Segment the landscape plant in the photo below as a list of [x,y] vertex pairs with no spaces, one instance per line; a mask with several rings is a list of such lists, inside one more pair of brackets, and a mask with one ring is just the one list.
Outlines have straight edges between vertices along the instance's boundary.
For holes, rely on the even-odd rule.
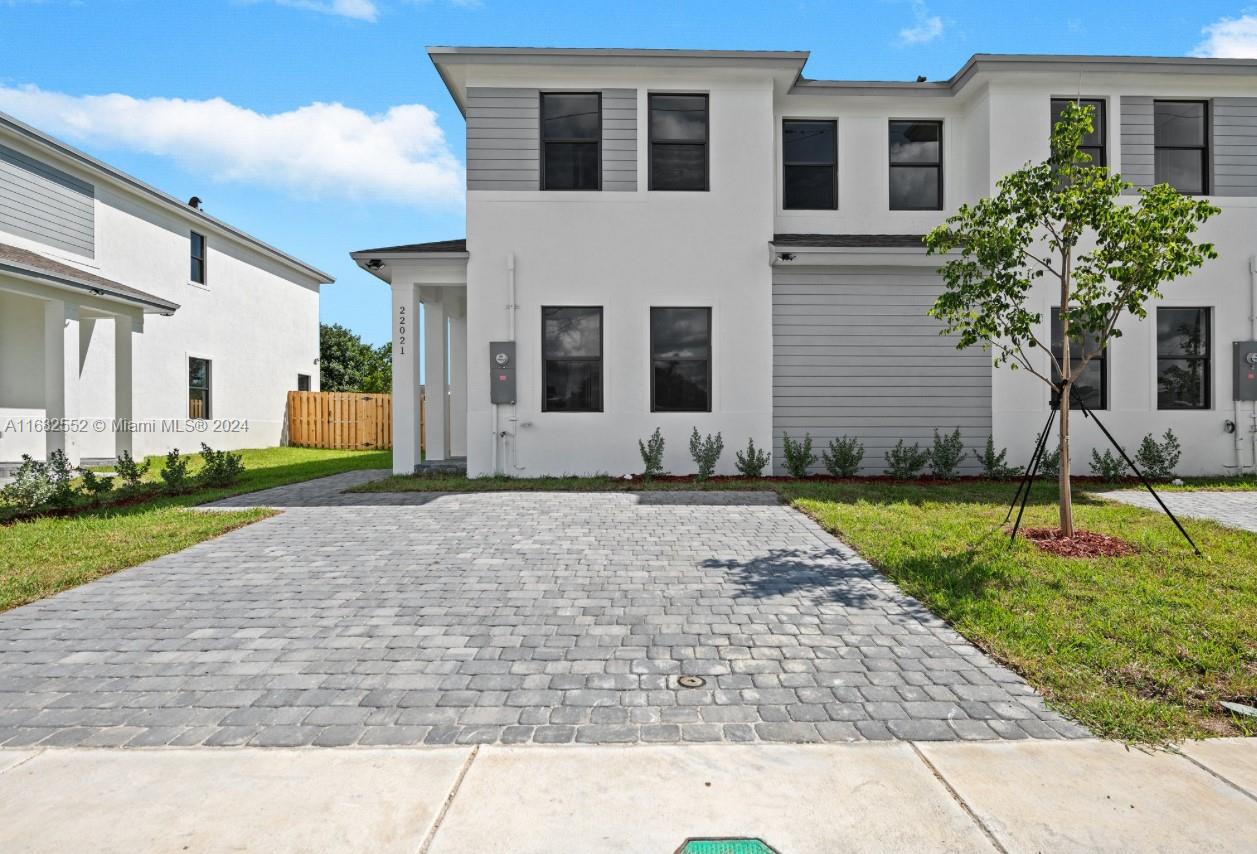
[[[964,206],[924,238],[930,254],[954,254],[941,267],[945,288],[929,313],[944,322],[942,333],[958,335],[958,349],[978,345],[995,351],[995,364],[1023,369],[1049,386],[1060,401],[1058,420],[1058,497],[1060,530],[1066,537],[1074,534],[1070,479],[1070,415],[1073,380],[1122,333],[1116,324],[1124,313],[1142,319],[1162,284],[1189,274],[1217,255],[1212,244],[1192,240],[1200,225],[1220,211],[1208,201],[1179,193],[1166,183],[1139,189],[1136,199],[1123,198],[1133,185],[1092,160],[1080,147],[1084,136],[1093,130],[1093,107],[1076,102],[1066,106],[1052,131],[1048,160],[1028,165],[998,180],[995,195]],[[1057,290],[1055,302],[1060,312],[1059,339],[1043,333],[1044,321],[1032,294],[1035,284],[1045,277]],[[1082,340],[1089,343],[1076,358],[1071,347]]]
[[101,504],[104,500],[114,489],[114,483],[112,477],[98,475],[89,468],[81,468],[81,490],[95,506]]
[[8,504],[23,511],[31,511],[42,507],[49,503],[55,489],[49,477],[46,464],[33,458],[27,454],[23,454],[21,465],[15,473],[12,482],[0,489],[0,497]]
[[658,426],[649,439],[644,442],[639,439],[638,444],[644,467],[643,478],[648,481],[665,473],[663,466],[663,458],[665,441]]
[[1020,476],[1023,472],[1023,467],[1010,467],[1006,462],[1007,449],[1003,448],[996,452],[993,436],[988,435],[984,450],[981,454],[975,451],[974,456],[982,468],[983,476],[990,479],[999,480],[1005,480]]
[[1090,469],[1093,475],[1101,478],[1106,482],[1112,483],[1120,479],[1126,467],[1124,461],[1109,449],[1105,449],[1103,455],[1099,454],[1094,447],[1091,451]]
[[910,447],[905,444],[904,440],[900,439],[893,448],[885,453],[888,474],[893,478],[899,480],[908,480],[917,477],[925,467],[929,461],[930,456],[928,451],[923,451],[916,442]]
[[1135,461],[1142,473],[1151,480],[1167,481],[1174,478],[1176,468],[1181,456],[1181,445],[1171,429],[1167,429],[1163,435],[1163,441],[1159,442],[1150,433],[1144,437],[1136,454]]
[[745,451],[736,451],[735,456],[735,463],[737,471],[744,477],[753,478],[760,478],[770,461],[770,453],[765,450],[756,448],[753,438],[750,438]]
[[929,464],[934,475],[940,478],[949,479],[954,477],[965,455],[965,451],[959,428],[952,433],[941,437],[937,429],[933,430],[933,443],[928,452]]
[[243,457],[239,454],[234,454],[224,450],[215,452],[207,443],[201,443],[201,453],[204,463],[200,476],[201,483],[206,486],[213,487],[222,487],[229,486],[238,481],[244,471]]
[[842,478],[853,477],[857,474],[864,456],[864,447],[857,437],[844,436],[832,439],[828,444],[828,449],[822,452],[822,462],[827,471],[833,476]]
[[180,495],[189,492],[194,484],[188,473],[189,460],[180,454],[179,448],[173,448],[165,456],[164,466],[159,474],[164,486],[164,491],[172,495]]
[[817,460],[812,451],[812,437],[806,433],[802,441],[793,440],[787,433],[783,432],[783,449],[784,465],[788,473],[795,478],[807,478],[810,466]]
[[698,429],[694,426],[689,445],[690,453],[697,466],[696,480],[704,481],[710,478],[713,474],[724,447],[721,433],[717,432],[714,437],[710,433],[704,438],[700,436]]
[[119,455],[114,468],[118,478],[122,481],[121,491],[128,494],[133,494],[141,489],[142,482],[150,467],[152,460],[146,459],[141,463],[137,463],[129,451],[124,450]]

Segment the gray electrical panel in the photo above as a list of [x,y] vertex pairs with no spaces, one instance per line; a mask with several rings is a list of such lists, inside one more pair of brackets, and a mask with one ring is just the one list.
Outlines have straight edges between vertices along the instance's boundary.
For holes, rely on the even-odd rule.
[[490,342],[491,404],[516,404],[516,385],[515,342],[511,341]]
[[1257,401],[1257,341],[1233,342],[1233,368],[1234,372],[1233,381],[1234,400],[1241,401]]

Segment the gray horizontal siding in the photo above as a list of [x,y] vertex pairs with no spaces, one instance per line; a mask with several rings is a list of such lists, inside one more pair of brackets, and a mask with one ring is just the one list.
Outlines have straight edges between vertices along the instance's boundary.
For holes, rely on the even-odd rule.
[[522,88],[469,87],[467,93],[467,178],[469,190],[537,190],[540,186],[539,150],[539,90]]
[[1121,124],[1121,175],[1136,188],[1153,186],[1155,163],[1153,100],[1152,96],[1122,96],[1120,100]]
[[606,191],[637,191],[637,93],[636,89],[608,89],[602,91],[602,188]]
[[94,186],[6,146],[0,145],[0,229],[36,240],[47,245],[94,258]]
[[[980,451],[991,431],[991,357],[980,350],[957,351],[954,337],[939,336],[940,324],[926,314],[943,287],[937,274],[907,271],[889,273],[791,270],[774,270],[773,295],[773,434],[775,471],[783,473],[783,432],[799,439],[810,433],[817,460],[814,471],[823,472],[820,456],[830,440],[845,435],[858,437],[865,449],[862,473],[875,475],[885,470],[885,454],[899,439],[929,447],[936,427],[943,434],[959,428],[967,448]],[[975,474],[979,469],[972,456],[967,456],[961,471]]]
[[1211,193],[1220,196],[1257,196],[1257,98],[1245,98],[1225,97],[1212,100],[1213,162],[1211,182]]

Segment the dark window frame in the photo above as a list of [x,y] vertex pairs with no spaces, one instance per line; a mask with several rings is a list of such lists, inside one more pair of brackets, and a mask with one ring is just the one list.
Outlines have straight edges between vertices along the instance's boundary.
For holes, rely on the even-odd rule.
[[[601,413],[605,411],[605,315],[604,306],[586,305],[542,305],[540,315],[541,332],[540,341],[541,371],[542,375],[541,394],[541,411],[565,414],[578,414]],[[576,310],[597,311],[599,319],[599,351],[597,357],[569,357],[554,359],[549,359],[546,354],[546,312],[551,309],[560,310]],[[574,362],[596,362],[598,366],[598,399],[596,408],[586,409],[549,409],[546,391],[548,384],[548,365],[549,361]]]
[[[1050,97],[1049,114],[1050,118],[1054,115],[1056,104],[1076,103],[1099,106],[1095,114],[1099,122],[1100,146],[1081,145],[1079,149],[1089,153],[1098,148],[1100,157],[1093,156],[1090,166],[1108,167],[1108,144],[1109,140],[1107,112],[1107,99],[1091,97]],[[1054,119],[1049,131],[1054,130],[1055,122]]]
[[[1100,402],[1098,406],[1088,406],[1089,409],[1097,411],[1108,411],[1110,407],[1109,348],[1105,347],[1091,360],[1090,364],[1097,364],[1100,375]],[[1057,335],[1054,328],[1059,321],[1054,319],[1059,317],[1059,306],[1052,306],[1049,312],[1049,347],[1051,348],[1054,360],[1059,361],[1062,356],[1056,352]],[[1084,345],[1071,337],[1071,364],[1086,353],[1081,349]],[[1059,405],[1058,391],[1050,389],[1050,405],[1054,408]],[[1077,406],[1076,386],[1070,385],[1071,407]],[[1060,377],[1053,363],[1050,373],[1054,382],[1060,382]],[[1077,374],[1071,370],[1071,381],[1077,379]],[[1075,356],[1076,351],[1079,355]]]
[[[650,411],[670,413],[699,412],[713,412],[712,368],[714,332],[712,322],[712,306],[650,306],[648,317],[648,331],[649,339],[648,350],[650,398]],[[702,359],[690,357],[666,360],[681,362],[706,362],[706,388],[707,406],[702,409],[658,408],[655,393],[655,361],[663,361],[656,357],[655,349],[653,315],[655,311],[667,311],[669,310],[685,310],[689,311],[704,310],[707,317],[707,331],[706,356]]]
[[[1194,306],[1160,305],[1156,307],[1158,324],[1155,356],[1156,360],[1157,400],[1157,411],[1206,411],[1214,409],[1213,380],[1213,308],[1209,306]],[[1160,351],[1159,322],[1161,310],[1204,312],[1204,355],[1198,356],[1177,355],[1173,356],[1163,356]],[[1160,403],[1160,388],[1161,366],[1162,361],[1202,362],[1204,366],[1202,385],[1204,400],[1201,406],[1177,407],[1162,407]]]
[[[297,391],[310,391],[310,387],[312,378],[310,374],[298,373],[297,378]],[[302,387],[304,380],[304,388]]]
[[[1155,98],[1153,102],[1153,117],[1154,179],[1155,181],[1156,156],[1159,151],[1166,150],[1199,151],[1201,155],[1201,189],[1199,193],[1181,193],[1185,195],[1193,195],[1206,196],[1210,194],[1212,179],[1212,143],[1213,143],[1211,102],[1207,99],[1175,98]],[[1157,103],[1172,103],[1199,104],[1203,107],[1202,124],[1202,144],[1188,146],[1180,145],[1162,145],[1157,142],[1155,120]]]
[[[190,255],[190,282],[203,285],[207,284],[207,266],[208,245],[205,236],[199,232],[191,231],[189,247]],[[198,237],[200,241],[201,255],[197,255],[196,247]]]
[[[837,119],[817,118],[782,118],[782,210],[839,210],[838,163],[838,136]],[[833,160],[828,163],[805,161],[791,161],[787,159],[785,144],[785,130],[787,125],[793,123],[820,124],[832,125],[833,131]],[[814,207],[788,204],[786,172],[792,167],[827,167],[831,169],[831,182],[833,194],[833,204],[829,207]]]
[[[660,91],[647,93],[647,112],[646,116],[648,135],[648,189],[653,192],[709,192],[711,159],[710,148],[710,132],[711,110],[709,93],[686,91]],[[702,141],[687,140],[655,139],[652,117],[653,102],[656,97],[680,97],[701,97],[705,103],[704,116],[704,137]],[[656,143],[670,145],[690,145],[701,146],[704,154],[703,183],[701,187],[681,189],[659,189],[655,187],[654,165],[655,159],[654,148]]]
[[[208,420],[212,418],[212,408],[213,404],[212,385],[213,368],[211,359],[195,356],[189,356],[187,362],[188,416],[189,420]],[[203,362],[205,366],[205,383],[203,387],[192,385],[192,371],[194,362]],[[193,391],[203,392],[204,412],[200,415],[192,415]]]
[[[603,156],[602,145],[604,129],[603,124],[603,94],[601,90],[583,91],[540,91],[538,103],[539,144],[540,164],[540,190],[552,192],[594,192],[602,190],[603,168]],[[547,139],[545,128],[545,98],[550,95],[570,95],[595,96],[597,100],[597,113],[598,129],[595,140],[579,138],[563,138]],[[597,154],[596,186],[576,188],[550,188],[546,186],[546,147],[548,143],[559,144],[578,144],[595,146]]]
[[[889,210],[894,211],[940,211],[945,208],[944,187],[944,120],[938,119],[891,118],[888,122],[888,200]],[[924,162],[896,163],[890,153],[890,135],[892,127],[897,124],[930,124],[938,126],[938,158],[934,163]],[[936,168],[938,204],[933,206],[894,207],[891,201],[890,176],[896,168]]]

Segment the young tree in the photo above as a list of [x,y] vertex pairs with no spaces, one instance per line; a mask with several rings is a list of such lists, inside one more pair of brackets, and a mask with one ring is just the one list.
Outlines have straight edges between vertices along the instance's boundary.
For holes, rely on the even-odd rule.
[[[946,288],[929,313],[946,324],[942,334],[958,334],[958,349],[978,345],[995,351],[995,364],[1025,369],[1051,387],[1059,399],[1060,525],[1064,536],[1074,535],[1070,482],[1070,392],[1074,378],[1121,332],[1116,325],[1123,312],[1144,319],[1147,301],[1160,296],[1159,285],[1192,272],[1217,254],[1212,244],[1193,242],[1192,234],[1219,209],[1205,201],[1184,196],[1165,183],[1139,190],[1137,199],[1118,199],[1131,185],[1080,151],[1081,138],[1092,129],[1092,107],[1075,103],[1066,106],[1052,132],[1049,160],[1027,166],[998,180],[995,195],[963,207],[924,239],[930,253],[958,253],[941,267]],[[1054,355],[1050,335],[1040,337],[1041,315],[1027,307],[1033,285],[1043,277],[1059,288],[1060,358]],[[1095,342],[1089,353],[1084,347],[1081,359],[1071,358],[1071,344]],[[1037,349],[1048,355],[1050,371],[1031,355]]]

